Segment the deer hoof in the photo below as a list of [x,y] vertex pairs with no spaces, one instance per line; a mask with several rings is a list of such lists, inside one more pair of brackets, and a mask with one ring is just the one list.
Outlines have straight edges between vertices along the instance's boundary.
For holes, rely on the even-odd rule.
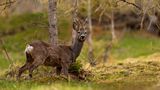
[[20,80],[20,76],[18,74],[16,77],[16,80]]
[[23,79],[27,80],[29,80],[33,79],[29,76],[28,76]]
[[70,79],[70,76],[62,74],[61,76],[60,74],[60,77],[68,81],[70,81],[71,77]]
[[66,76],[67,75],[62,74],[59,76],[65,79],[69,78]]

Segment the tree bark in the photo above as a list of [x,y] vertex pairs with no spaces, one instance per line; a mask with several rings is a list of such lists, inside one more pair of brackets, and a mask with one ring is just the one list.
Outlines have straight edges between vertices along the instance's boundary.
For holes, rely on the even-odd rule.
[[57,8],[56,9],[57,4],[57,0],[48,0],[49,4],[49,9],[48,7],[49,11],[48,13],[49,17],[48,16],[49,20],[49,27],[50,41],[52,45],[57,45],[58,43],[58,37],[57,24],[56,10]]
[[95,60],[93,51],[93,47],[92,34],[92,25],[91,12],[91,0],[88,0],[88,22],[89,28],[89,32],[88,41],[87,39],[89,47],[88,56],[89,63],[93,66],[95,65]]
[[109,57],[109,52],[111,49],[113,45],[113,44],[117,44],[117,37],[115,31],[115,27],[114,14],[114,7],[112,7],[111,10],[111,16],[110,16],[106,14],[108,16],[109,16],[111,23],[110,27],[111,29],[112,39],[109,44],[108,43],[106,47],[105,47],[103,59],[103,60],[105,64]]
[[144,21],[148,10],[152,4],[153,0],[147,0],[145,7],[143,7],[143,13],[140,25],[140,30],[143,30],[144,28]]
[[114,16],[114,11],[112,9],[111,15],[112,13],[111,18],[111,27],[112,39],[113,43],[117,38],[115,33],[115,29]]

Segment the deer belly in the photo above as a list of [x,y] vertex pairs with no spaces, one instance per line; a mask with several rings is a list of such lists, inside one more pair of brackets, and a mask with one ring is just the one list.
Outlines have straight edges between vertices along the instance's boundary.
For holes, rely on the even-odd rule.
[[59,64],[59,60],[55,57],[49,57],[45,60],[44,65],[47,66],[53,66],[53,67],[58,65]]

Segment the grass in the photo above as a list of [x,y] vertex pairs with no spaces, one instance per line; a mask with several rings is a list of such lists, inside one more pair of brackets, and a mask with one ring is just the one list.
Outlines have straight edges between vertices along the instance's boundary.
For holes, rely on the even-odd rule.
[[[93,76],[86,77],[90,80],[88,81],[81,81],[71,80],[71,82],[67,82],[63,80],[59,80],[52,78],[44,78],[37,80],[27,80],[17,81],[13,79],[7,78],[3,76],[5,72],[8,68],[11,62],[7,59],[2,47],[5,47],[14,63],[21,66],[25,61],[25,56],[23,52],[25,48],[26,44],[34,40],[41,40],[48,41],[48,28],[47,15],[42,13],[38,13],[34,14],[27,14],[16,16],[10,17],[6,19],[3,17],[0,18],[0,36],[4,42],[0,49],[0,66],[1,74],[0,72],[1,77],[0,82],[0,90],[40,90],[46,89],[47,90],[76,90],[74,89],[83,90],[107,90],[122,90],[128,89],[133,90],[142,90],[148,87],[152,86],[158,82],[159,77],[160,63],[157,61],[147,61],[146,58],[149,55],[159,52],[159,48],[160,44],[159,38],[140,33],[134,32],[127,32],[120,40],[119,38],[118,44],[114,45],[109,54],[110,60],[113,60],[117,63],[107,63],[107,65],[100,65],[94,68],[86,68],[88,63],[87,58],[88,48],[89,46],[85,43],[84,47],[81,54],[78,59],[82,64],[84,68],[91,71],[93,74]],[[102,33],[97,34],[93,33],[94,37],[93,41],[95,55],[97,62],[103,61],[102,60],[103,53],[106,46],[110,41],[111,37],[110,33],[104,31],[98,30]],[[69,19],[63,18],[59,18],[58,27],[59,33],[60,43],[67,42],[70,40],[71,33],[70,29],[71,25],[69,22]],[[137,60],[133,59],[125,60],[131,58],[138,58],[142,56],[145,58]],[[14,31],[12,34],[8,32]],[[77,66],[73,68],[78,69]],[[3,36],[2,33],[6,33]],[[154,59],[159,56],[155,56]],[[132,61],[136,61],[133,64]],[[48,68],[48,73],[50,70]]]
[[[131,58],[132,62],[128,60],[129,61],[124,62],[122,61],[114,64],[100,65],[90,69],[91,72],[92,70],[92,75],[88,77],[87,76],[88,80],[86,81],[82,81],[72,80],[68,82],[67,81],[60,78],[52,77],[44,75],[42,76],[38,76],[38,78],[36,74],[34,74],[34,78],[31,80],[23,80],[17,81],[14,79],[8,78],[0,80],[0,89],[2,88],[5,90],[22,90],[20,89],[28,90],[26,89],[33,90],[41,90],[45,89],[50,90],[54,89],[61,90],[72,90],[76,89],[81,90],[118,90],[144,90],[157,90],[155,89],[150,89],[153,88],[157,85],[159,79],[160,79],[159,74],[160,76],[160,63],[158,60],[160,58],[159,56],[160,54],[156,54],[147,58],[145,57],[137,59],[132,59]],[[156,59],[156,60],[152,60],[152,59]]]
[[159,47],[160,43],[159,38],[155,37],[149,37],[140,33],[141,34],[137,33],[130,34],[129,33],[124,36],[122,40],[120,40],[117,46],[118,47],[113,48],[112,52],[115,58],[124,59],[127,57],[127,58],[132,57],[146,56],[152,54],[156,52],[159,52],[160,48]]
[[106,87],[108,87],[108,90],[111,90],[112,86],[111,88],[111,85],[109,85],[94,83],[89,82],[73,81],[68,82],[61,80],[63,81],[57,81],[50,79],[51,80],[42,81],[44,82],[40,81],[27,80],[25,81],[16,81],[2,80],[0,81],[0,85],[1,89],[3,88],[5,90],[45,90],[43,89],[48,90],[76,90],[74,89],[79,90],[106,90]]
[[[114,85],[108,84],[109,85],[105,84],[101,83],[101,84],[96,83],[82,82],[73,81],[69,82],[63,81],[49,81],[45,82],[41,83],[43,82],[27,81],[19,82],[15,81],[0,81],[0,85],[1,83],[0,87],[4,89],[5,90],[45,90],[43,89],[48,90],[76,90],[74,89],[79,90],[106,90],[107,87],[107,90],[117,90],[113,87],[112,86]],[[3,83],[5,82],[5,84]]]

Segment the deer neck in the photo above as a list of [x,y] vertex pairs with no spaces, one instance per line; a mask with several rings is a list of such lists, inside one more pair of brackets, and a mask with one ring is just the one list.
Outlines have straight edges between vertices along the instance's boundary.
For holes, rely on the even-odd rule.
[[83,46],[83,42],[78,40],[75,40],[75,42],[73,42],[73,44],[71,48],[72,48],[73,56],[73,61],[75,61],[78,56],[79,56]]

